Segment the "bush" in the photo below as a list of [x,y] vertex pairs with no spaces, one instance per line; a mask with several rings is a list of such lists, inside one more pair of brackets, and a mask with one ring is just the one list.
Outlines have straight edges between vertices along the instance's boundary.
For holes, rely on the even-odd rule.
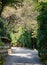
[[20,28],[16,28],[15,30],[19,31],[15,33],[11,32],[10,36],[11,38],[11,42],[13,46],[17,46],[21,47],[19,46],[30,48],[32,48],[31,37],[31,32],[29,33],[27,29],[24,27],[18,27]]
[[[39,27],[38,30],[38,38],[37,36],[38,40],[37,42],[38,48],[38,55],[43,59],[47,58],[47,1],[46,3],[42,2],[39,3],[39,9],[38,7],[39,14],[37,18]],[[40,7],[41,7],[41,8],[40,9]]]

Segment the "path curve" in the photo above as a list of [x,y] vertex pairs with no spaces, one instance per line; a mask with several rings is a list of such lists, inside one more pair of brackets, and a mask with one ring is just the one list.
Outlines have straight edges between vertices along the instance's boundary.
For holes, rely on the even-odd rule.
[[16,47],[12,47],[11,49],[12,53],[8,56],[6,57],[6,61],[5,65],[43,65],[41,62],[39,57],[38,56],[38,51],[34,49],[34,50],[25,49],[25,48]]

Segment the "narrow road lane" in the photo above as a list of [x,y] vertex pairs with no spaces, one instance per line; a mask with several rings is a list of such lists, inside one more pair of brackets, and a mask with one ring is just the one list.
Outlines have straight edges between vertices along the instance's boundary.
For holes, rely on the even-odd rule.
[[39,57],[38,56],[38,51],[36,50],[31,50],[23,48],[17,47],[19,48],[15,47],[12,47],[11,49],[12,53],[8,56],[6,57],[6,61],[5,65],[43,65],[41,62]]

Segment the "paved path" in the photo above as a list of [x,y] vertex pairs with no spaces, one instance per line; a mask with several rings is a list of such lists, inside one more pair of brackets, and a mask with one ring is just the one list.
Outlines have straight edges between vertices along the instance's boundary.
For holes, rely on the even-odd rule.
[[18,47],[17,49],[17,47],[13,47],[11,48],[12,52],[9,56],[6,57],[6,61],[5,65],[43,65],[40,60],[38,56],[38,54],[37,50],[31,50],[23,48]]

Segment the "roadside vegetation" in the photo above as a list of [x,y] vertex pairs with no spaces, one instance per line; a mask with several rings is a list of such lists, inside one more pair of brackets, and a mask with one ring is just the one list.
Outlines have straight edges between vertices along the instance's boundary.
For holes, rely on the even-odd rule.
[[11,42],[11,45],[14,46],[19,47],[23,47],[31,49],[35,49],[35,47],[38,51],[38,54],[41,59],[46,59],[47,61],[47,0],[43,1],[45,0],[34,0],[36,1],[32,0],[0,0],[0,46],[4,46],[5,43],[2,41],[2,37],[7,39],[8,41],[8,38]]

